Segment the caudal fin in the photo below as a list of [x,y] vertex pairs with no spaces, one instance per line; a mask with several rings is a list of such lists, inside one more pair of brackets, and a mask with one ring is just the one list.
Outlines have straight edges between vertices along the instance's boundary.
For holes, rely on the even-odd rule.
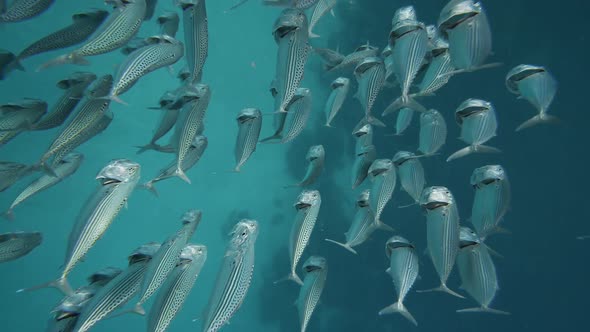
[[338,242],[334,240],[328,239],[326,237],[325,241],[333,243],[338,245],[344,248],[354,254],[358,254],[349,244],[345,243]]
[[282,138],[282,134],[275,134],[271,136],[263,139],[258,142],[262,143],[279,143]]
[[10,207],[7,211],[2,214],[3,217],[10,221],[14,221],[14,215],[12,207],[11,209]]
[[320,35],[313,33],[310,29],[309,32],[309,38],[316,38],[320,37]]
[[153,181],[149,181],[145,183],[141,186],[141,187],[149,191],[157,197],[159,197],[159,194],[155,188],[154,185]]
[[137,154],[141,154],[145,152],[145,151],[152,150],[158,151],[160,147],[158,144],[154,143],[148,143],[148,144],[141,146],[134,146],[139,149],[136,153]]
[[388,314],[399,313],[400,314],[411,322],[416,326],[419,324],[417,322],[411,314],[405,307],[402,302],[397,302],[393,304],[386,307],[379,311],[379,315],[384,315]]
[[458,74],[465,73],[469,73],[477,71],[484,69],[499,67],[503,65],[503,63],[497,62],[495,63],[491,63],[471,68],[465,69],[459,69],[447,72],[443,74],[438,76],[439,79],[448,76],[452,76]]
[[274,284],[276,284],[289,280],[293,281],[300,285],[303,285],[303,283],[299,276],[293,271],[288,275],[282,278],[275,281]]
[[541,113],[529,119],[516,128],[516,132],[541,124],[557,124],[560,122],[558,118],[554,116],[546,114],[547,113]]
[[86,65],[90,65],[90,62],[83,57],[75,53],[71,53],[69,54],[65,54],[60,56],[45,63],[38,67],[36,71],[39,72],[48,68],[62,65],[67,64]]
[[506,315],[510,315],[510,313],[508,312],[503,311],[486,307],[477,307],[475,308],[468,308],[464,309],[456,310],[456,312],[461,313],[470,313],[481,312],[497,314]]
[[55,172],[53,168],[52,168],[44,161],[40,161],[40,162],[32,166],[31,167],[32,170],[37,171],[41,170],[42,171],[48,175],[52,176],[53,177],[58,177],[57,173]]
[[453,291],[446,286],[446,284],[442,284],[438,287],[426,290],[418,290],[417,292],[421,293],[438,291],[439,292],[444,292],[454,296],[460,298],[464,299],[465,297]]
[[390,226],[384,223],[381,220],[377,219],[379,220],[375,220],[375,227],[378,229],[390,232],[394,232],[396,230]]
[[74,294],[74,292],[70,285],[65,277],[60,277],[59,279],[52,281],[39,285],[27,288],[17,290],[16,292],[19,293],[32,291],[44,288],[56,288],[66,295],[70,296]]
[[146,314],[145,310],[140,303],[137,303],[133,308],[120,311],[117,313],[107,316],[106,319],[109,319],[120,316],[130,313],[134,313],[143,316]]
[[422,113],[428,112],[426,108],[415,100],[412,95],[404,97],[400,97],[395,100],[383,111],[382,116],[385,116],[389,114],[399,110],[402,108],[408,108],[414,111]]
[[473,153],[501,153],[501,150],[498,149],[490,146],[480,145],[471,145],[473,146],[468,146],[464,148],[457,151],[448,157],[446,161],[449,162],[453,160],[461,158]]
[[177,168],[174,174],[176,176],[180,178],[184,181],[188,183],[189,184],[191,184],[191,180],[189,179],[185,173],[181,168]]

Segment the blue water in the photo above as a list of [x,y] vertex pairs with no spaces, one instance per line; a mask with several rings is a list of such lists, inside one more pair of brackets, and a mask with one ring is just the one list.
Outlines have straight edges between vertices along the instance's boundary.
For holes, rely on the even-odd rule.
[[[521,331],[586,330],[590,241],[576,240],[576,236],[590,234],[585,196],[588,186],[586,157],[588,117],[585,102],[588,28],[586,23],[590,5],[583,1],[569,1],[566,7],[552,1],[484,1],[494,36],[494,53],[490,60],[504,63],[503,67],[456,76],[436,96],[424,100],[425,105],[438,109],[446,117],[450,133],[441,155],[423,160],[428,184],[449,186],[458,202],[462,223],[467,224],[473,195],[468,179],[475,167],[499,163],[509,172],[512,188],[512,204],[503,224],[512,234],[492,237],[490,245],[504,257],[495,259],[500,287],[492,307],[511,312],[510,317],[487,314],[457,314],[454,310],[475,306],[473,299],[460,300],[441,293],[410,293],[405,303],[420,325],[416,329],[399,315],[380,317],[376,313],[396,298],[391,278],[384,272],[388,264],[383,248],[388,233],[376,232],[369,241],[358,248],[358,257],[322,240],[327,237],[342,240],[353,215],[353,204],[358,192],[349,190],[354,143],[350,131],[363,114],[360,104],[350,97],[331,128],[323,127],[323,104],[334,76],[323,73],[317,56],[310,56],[303,85],[313,91],[313,116],[303,134],[287,145],[260,145],[240,174],[227,173],[233,166],[233,150],[237,128],[234,117],[241,108],[256,107],[270,113],[274,107],[268,88],[275,71],[276,46],[271,35],[272,24],[281,11],[252,0],[231,13],[224,13],[234,0],[207,1],[210,43],[203,79],[213,90],[205,125],[210,144],[201,161],[188,173],[192,186],[176,178],[158,183],[159,199],[144,190],[136,190],[115,222],[69,277],[72,286],[81,286],[90,273],[107,266],[125,267],[127,254],[143,243],[163,240],[178,229],[181,214],[191,208],[201,209],[204,217],[192,241],[209,246],[209,258],[185,306],[170,327],[170,331],[199,330],[202,320],[195,322],[205,307],[233,225],[244,216],[260,222],[253,284],[243,305],[223,331],[299,331],[299,324],[294,304],[299,289],[294,283],[272,284],[289,270],[287,242],[295,211],[292,206],[300,190],[281,188],[297,181],[305,173],[305,153],[310,145],[323,144],[326,149],[326,168],[316,186],[323,196],[320,217],[304,259],[313,253],[327,257],[329,268],[327,284],[321,303],[310,324],[308,331]],[[44,234],[43,244],[26,257],[0,265],[0,331],[42,331],[61,295],[51,288],[17,295],[16,290],[57,278],[64,257],[67,237],[84,202],[97,186],[94,176],[110,159],[127,158],[140,162],[143,182],[153,177],[173,157],[153,152],[137,155],[134,146],[148,143],[159,113],[146,108],[155,105],[163,91],[176,88],[178,81],[164,68],[148,75],[121,97],[130,105],[111,104],[115,119],[105,132],[77,149],[86,156],[82,167],[72,177],[15,208],[16,221],[0,223],[0,232],[37,230]],[[379,47],[385,46],[393,12],[402,5],[415,5],[420,20],[433,24],[446,0],[417,1],[341,0],[333,16],[324,17],[315,30],[323,37],[312,41],[313,46],[336,48],[347,54],[368,40]],[[91,67],[62,66],[37,73],[34,68],[65,51],[61,50],[25,59],[26,72],[16,72],[0,83],[1,104],[25,97],[40,98],[52,105],[61,93],[54,84],[74,70],[90,70],[99,76],[113,72],[125,57],[117,51],[90,58]],[[563,121],[559,126],[539,126],[515,134],[514,128],[535,113],[527,102],[518,100],[503,86],[506,71],[522,62],[546,66],[558,78],[559,90],[550,110]],[[500,123],[497,137],[490,144],[503,150],[503,154],[471,156],[446,164],[445,157],[462,146],[452,115],[459,103],[470,96],[492,101]],[[32,20],[0,26],[0,47],[16,52],[44,35],[70,23],[71,14],[92,8],[106,8],[101,1],[57,1],[47,12]],[[416,245],[420,254],[425,248],[425,218],[416,206],[400,210],[396,206],[410,203],[408,195],[398,190],[381,218]],[[25,133],[0,149],[0,159],[31,164],[37,161],[60,129]],[[389,137],[396,117],[385,117],[388,129],[377,129],[374,141],[380,158],[390,158],[399,150],[414,150],[417,145],[417,118],[403,137]],[[93,331],[142,331],[146,325],[144,318],[129,315],[99,322]],[[428,256],[421,255],[420,276],[415,289],[432,288],[438,281]],[[0,194],[0,208],[5,209],[32,178],[26,178]],[[378,114],[400,93],[395,88],[381,93],[373,113]],[[153,20],[144,24],[138,36],[146,36],[158,32]],[[178,10],[168,1],[161,0],[155,16],[166,10]],[[261,137],[272,134],[272,120],[265,117]],[[451,276],[448,286],[457,290],[460,283],[456,270]],[[184,64],[182,60],[173,67],[178,72]],[[182,28],[176,36],[182,40]]]

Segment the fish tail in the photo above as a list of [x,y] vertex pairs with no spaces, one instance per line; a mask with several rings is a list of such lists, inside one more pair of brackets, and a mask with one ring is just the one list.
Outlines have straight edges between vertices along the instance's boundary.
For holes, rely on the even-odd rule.
[[303,283],[299,276],[297,275],[295,271],[292,271],[290,274],[282,278],[275,281],[274,284],[276,284],[289,280],[293,281],[300,285],[303,285]]
[[114,94],[111,94],[107,97],[100,97],[97,99],[104,98],[109,99],[118,103],[121,104],[126,105],[124,106],[129,106],[129,104],[121,99],[120,98],[118,95]]
[[154,185],[153,181],[149,181],[147,182],[141,186],[143,188],[149,191],[157,197],[159,197],[159,194],[155,188]]
[[396,230],[390,226],[382,222],[381,220],[377,219],[375,221],[375,226],[378,230],[379,229],[390,232],[394,232]]
[[76,53],[72,52],[73,53],[62,55],[47,62],[38,67],[36,71],[38,72],[44,70],[48,68],[62,65],[67,64],[86,65],[90,65],[90,62],[80,55]]
[[130,313],[134,313],[143,316],[145,316],[146,312],[141,303],[137,303],[133,308],[125,310],[123,310],[115,314],[109,315],[105,319],[109,319],[121,316]]
[[177,168],[174,174],[176,176],[180,178],[184,181],[188,183],[189,184],[191,184],[191,181],[187,176],[183,170],[179,167],[180,168]]
[[275,134],[271,136],[270,136],[259,141],[261,143],[279,143],[282,138],[282,135],[280,134]]
[[142,146],[134,146],[139,149],[136,153],[137,154],[141,154],[149,150],[155,150],[157,151],[160,147],[158,144],[154,143],[150,143]]
[[402,108],[403,106],[403,104],[401,96],[395,100],[383,111],[382,116],[385,116],[398,110]]
[[309,31],[309,38],[317,38],[321,36],[317,34],[316,34],[311,31],[311,28]]
[[333,243],[338,245],[353,253],[354,254],[358,254],[349,244],[345,243],[337,242],[337,241],[326,238],[325,241]]
[[59,289],[60,291],[66,295],[70,296],[74,294],[73,290],[69,284],[65,276],[61,276],[59,279],[42,284],[35,286],[27,288],[17,290],[17,293],[26,292],[32,291],[44,288],[50,288],[50,287]]
[[464,157],[474,152],[475,152],[473,146],[468,146],[466,147],[461,149],[455,152],[449,156],[446,160],[447,162]]
[[2,214],[3,217],[10,221],[14,221],[14,214],[13,209],[12,207],[7,210],[7,211]]
[[371,115],[368,115],[366,118],[365,122],[375,126],[384,127],[386,127],[386,125],[380,120],[376,118]]
[[40,161],[36,164],[31,166],[31,169],[34,171],[38,171],[40,170],[49,175],[53,177],[58,177],[57,173],[55,171],[52,167],[48,165],[45,160],[41,160],[43,161]]
[[448,287],[446,284],[442,283],[441,285],[435,288],[424,290],[418,290],[417,292],[421,293],[428,292],[435,292],[433,291],[443,292],[447,293],[456,297],[464,299],[464,296],[461,295],[455,292],[448,288]]
[[471,312],[472,313],[477,312],[481,312],[497,314],[506,315],[510,315],[510,313],[508,312],[490,308],[488,307],[478,307],[474,308],[468,308],[464,309],[456,310],[456,312],[461,313],[467,313]]
[[411,314],[406,308],[403,304],[402,302],[397,302],[395,303],[390,305],[386,307],[379,311],[379,315],[391,314],[395,313],[399,313],[411,322],[416,326],[418,325],[417,322]]
[[547,113],[541,113],[527,120],[517,127],[516,132],[541,124],[557,124],[560,122],[558,118],[554,116],[546,114]]

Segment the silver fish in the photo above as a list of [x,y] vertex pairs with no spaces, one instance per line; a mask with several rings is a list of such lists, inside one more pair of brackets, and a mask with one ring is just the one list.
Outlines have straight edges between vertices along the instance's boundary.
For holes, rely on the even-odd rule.
[[475,195],[472,208],[471,217],[471,222],[481,238],[484,239],[489,235],[499,230],[499,224],[508,210],[510,205],[510,184],[506,173],[503,167],[499,165],[487,165],[475,169],[471,176],[470,182],[475,190]]
[[67,281],[67,277],[73,269],[103,235],[120,211],[127,203],[129,197],[139,180],[141,167],[135,162],[124,159],[110,161],[96,176],[100,186],[89,198],[82,209],[70,234],[65,259],[60,277],[56,280],[42,285],[18,291],[33,290],[48,287],[56,287],[69,296],[73,292]]
[[193,286],[201,272],[207,258],[207,247],[203,245],[197,245],[191,244],[184,247],[180,255],[180,261],[171,273],[165,283],[162,285],[150,310],[148,321],[148,332],[165,332],[170,324],[182,307]]
[[135,295],[139,290],[141,285],[141,281],[153,256],[160,246],[158,243],[148,243],[135,251],[129,258],[129,264],[126,270],[118,275],[105,286],[98,291],[85,306],[83,310],[78,317],[74,331],[79,332],[84,332],[90,329],[98,322],[106,317],[115,310],[121,307]]
[[487,141],[496,136],[497,124],[496,114],[494,108],[490,102],[477,99],[466,99],[457,109],[455,113],[455,120],[461,128],[461,132],[460,139],[470,145],[455,152],[447,158],[447,162],[463,157],[472,153],[500,153],[500,149],[484,145]]
[[344,60],[345,56],[341,54],[337,51],[326,48],[316,48],[312,48],[315,53],[319,55],[321,59],[324,64],[324,69],[329,70],[338,65]]
[[489,307],[499,289],[495,267],[488,250],[485,244],[481,243],[479,239],[473,237],[473,231],[467,228],[462,228],[461,233],[461,247],[457,259],[457,263],[462,282],[462,288],[466,290],[478,303],[481,307],[457,310],[457,312],[485,312],[499,314],[509,315],[509,313],[495,309]]
[[457,297],[463,298],[462,296],[449,289],[446,284],[449,276],[453,268],[459,247],[459,218],[458,209],[454,198],[451,192],[445,187],[436,186],[426,188],[423,190],[420,200],[420,205],[426,214],[427,228],[427,242],[429,255],[439,276],[441,284],[440,286],[429,291],[440,291],[445,292]]
[[385,68],[382,60],[377,57],[367,57],[357,65],[354,71],[355,77],[358,83],[358,89],[356,94],[354,95],[359,101],[363,107],[365,115],[363,119],[356,127],[354,131],[366,124],[370,124],[385,127],[383,122],[372,116],[371,112],[376,99],[383,86],[385,79]]
[[45,174],[31,183],[19,194],[4,215],[10,220],[14,219],[13,211],[15,207],[32,196],[60,182],[77,171],[84,158],[82,154],[78,153],[71,153],[61,160],[58,166],[54,168],[54,172],[56,173],[57,177]]
[[15,0],[1,12],[0,17],[0,23],[10,23],[23,21],[37,16],[45,11],[53,4],[55,0]]
[[360,46],[351,53],[347,55],[341,60],[339,64],[327,70],[333,72],[343,70],[352,66],[355,66],[363,60],[368,57],[376,57],[378,53],[378,48],[369,44],[369,42]]
[[350,86],[350,79],[343,77],[338,77],[332,82],[330,86],[332,90],[328,99],[325,106],[326,122],[325,126],[331,127],[331,123],[340,110],[348,94]]
[[230,234],[232,237],[225,253],[223,262],[220,270],[217,276],[216,284],[209,301],[206,311],[203,332],[215,332],[228,323],[231,318],[242,304],[244,300],[252,280],[255,260],[255,243],[260,229],[256,220],[242,219],[234,228]]
[[145,0],[146,2],[146,10],[144,18],[144,21],[150,20],[153,16],[156,8],[157,6],[157,1],[159,0]]
[[321,37],[313,32],[313,29],[318,22],[326,13],[331,11],[333,14],[333,9],[338,2],[335,0],[319,0],[315,6],[311,17],[308,30],[310,39],[311,38]]
[[10,162],[0,161],[0,192],[4,191],[17,181],[25,176],[30,174],[32,171],[31,167],[26,165],[14,162]]
[[327,274],[327,263],[325,257],[315,256],[310,256],[304,263],[302,268],[304,275],[304,279],[303,284],[300,289],[299,295],[296,303],[299,314],[299,319],[301,328],[300,331],[305,332],[307,328],[310,319],[320,299],[325,285]]
[[174,12],[165,12],[157,18],[157,23],[160,27],[160,35],[167,35],[174,38],[178,30],[180,20],[178,15]]
[[549,73],[545,67],[532,65],[518,65],[507,74],[506,83],[509,91],[530,102],[536,109],[538,114],[520,125],[516,130],[517,131],[528,128],[541,123],[557,123],[558,119],[554,116],[546,114],[553,100],[557,90],[557,82],[551,73]]
[[[268,138],[261,141],[262,142],[277,143],[287,143],[295,139],[305,128],[311,113],[312,105],[312,97],[311,90],[307,88],[298,88],[290,102],[285,109],[288,111],[285,115],[285,122],[280,134]],[[285,130],[285,134],[281,133]]]
[[117,2],[113,11],[109,16],[91,36],[86,41],[83,45],[71,52],[58,57],[42,65],[38,70],[45,69],[49,67],[66,64],[90,64],[84,57],[107,53],[116,49],[126,44],[138,31],[145,15],[146,8],[146,4],[145,0],[123,0]]
[[356,140],[355,147],[355,153],[360,154],[364,148],[368,146],[373,145],[373,129],[370,124],[366,124],[353,132],[353,136]]
[[62,125],[79,103],[83,96],[85,91],[97,77],[95,74],[88,72],[75,72],[65,79],[59,81],[56,86],[64,91],[64,93],[53,106],[51,111],[33,125],[32,130],[44,130],[54,128]]
[[9,103],[0,105],[0,131],[5,131],[26,130],[31,129],[34,125],[47,111],[47,103],[38,99],[23,99],[22,101]]
[[38,232],[16,232],[12,233],[8,233],[0,234],[0,263],[14,260],[24,256],[31,252],[35,248],[41,244],[42,240],[42,234]]
[[205,0],[181,0],[177,2],[183,12],[183,24],[186,52],[186,57],[188,64],[189,71],[191,75],[188,81],[190,83],[196,83],[201,81],[202,72],[208,53],[208,21]]
[[379,220],[386,205],[391,199],[396,186],[397,178],[396,169],[391,159],[376,159],[371,165],[368,170],[368,174],[371,180],[371,186],[370,207],[374,215],[375,223]]
[[414,318],[404,305],[403,302],[407,294],[411,289],[419,274],[419,266],[418,255],[416,254],[414,245],[404,238],[400,236],[393,236],[387,240],[385,247],[386,256],[390,259],[390,266],[386,271],[392,278],[397,294],[397,301],[379,311],[379,315],[399,313],[415,325],[418,325]]
[[235,172],[240,172],[241,168],[255,151],[259,138],[262,122],[262,114],[259,109],[253,108],[246,108],[239,112],[237,117],[238,129],[238,133],[234,153],[236,165],[234,169]]
[[289,244],[290,274],[286,277],[274,283],[285,280],[292,280],[300,285],[304,284],[296,272],[297,265],[304,251],[308,244],[320,210],[321,202],[321,197],[319,191],[315,190],[304,190],[299,195],[294,205],[297,211],[297,214],[291,230]]
[[[207,137],[200,135],[196,136],[187,153],[185,158],[183,159],[183,163],[180,168],[185,172],[191,168],[199,161],[202,156],[208,145],[208,141]],[[149,190],[153,193],[157,195],[157,191],[154,187],[154,183],[176,176],[175,173],[177,169],[177,162],[178,161],[174,160],[166,167],[161,170],[157,176],[144,184],[142,186]]]
[[398,151],[392,159],[399,175],[400,181],[402,187],[414,201],[415,203],[419,203],[421,194],[425,183],[424,169],[418,158],[414,153],[406,151]]
[[413,118],[414,112],[412,109],[406,107],[402,107],[398,113],[396,120],[396,131],[395,135],[402,135],[409,126],[410,125]]
[[376,159],[376,150],[374,145],[369,145],[362,148],[360,152],[356,152],[354,163],[352,169],[352,189],[357,188],[361,184],[362,184],[367,177],[369,168]]
[[20,67],[20,61],[32,56],[54,50],[61,49],[76,45],[84,41],[97,30],[97,29],[104,21],[108,15],[108,12],[103,10],[92,10],[94,11],[83,12],[72,15],[72,24],[50,34],[34,42],[28,46],[18,54],[15,60]]
[[418,86],[419,92],[415,95],[431,95],[448,83],[452,75],[450,75],[455,69],[452,64],[451,60],[451,56],[449,52],[449,43],[437,35],[433,41],[432,39],[433,46],[430,51],[431,56],[430,63],[429,63],[422,79]]
[[307,171],[305,175],[301,181],[294,185],[286,186],[289,187],[305,187],[314,184],[317,179],[320,175],[324,168],[325,152],[323,145],[316,145],[310,147],[306,155],[306,159],[308,163]]
[[429,156],[433,155],[445,144],[447,136],[447,126],[443,116],[437,111],[432,109],[427,112],[420,115],[419,145],[418,150],[420,152],[425,156]]

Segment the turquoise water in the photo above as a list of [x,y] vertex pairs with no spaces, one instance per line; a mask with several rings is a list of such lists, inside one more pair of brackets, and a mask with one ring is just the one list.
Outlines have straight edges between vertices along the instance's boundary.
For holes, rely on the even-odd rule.
[[[423,161],[428,185],[448,185],[458,202],[462,223],[467,223],[473,195],[468,179],[475,167],[498,163],[505,167],[512,183],[512,204],[504,222],[511,235],[498,235],[489,244],[505,257],[495,260],[501,287],[492,306],[512,313],[511,317],[485,314],[456,314],[455,310],[476,305],[472,299],[462,300],[438,293],[410,293],[405,304],[420,324],[416,329],[399,315],[379,317],[377,312],[396,298],[390,277],[384,273],[388,264],[383,248],[389,233],[377,232],[358,249],[358,257],[322,240],[327,237],[341,240],[352,218],[357,191],[349,190],[354,142],[350,132],[364,113],[356,100],[349,98],[332,128],[323,128],[323,105],[335,76],[323,73],[318,57],[311,54],[302,86],[313,90],[313,114],[303,134],[287,145],[261,145],[239,174],[227,173],[234,166],[233,151],[237,129],[234,117],[241,108],[258,107],[264,112],[273,112],[273,101],[268,90],[275,71],[276,46],[271,35],[272,24],[281,11],[252,0],[231,13],[224,13],[233,0],[207,1],[209,24],[209,53],[202,80],[211,86],[212,98],[207,112],[205,133],[210,144],[201,161],[188,173],[192,186],[176,178],[158,183],[159,198],[144,190],[136,190],[119,217],[68,278],[73,287],[83,285],[88,274],[107,266],[125,267],[127,254],[143,243],[163,240],[178,229],[181,213],[194,208],[203,210],[203,219],[192,241],[209,246],[208,260],[185,306],[170,327],[170,331],[199,330],[202,320],[196,322],[207,303],[233,225],[242,217],[257,219],[260,225],[253,283],[244,304],[223,331],[299,331],[295,301],[299,289],[294,283],[272,284],[289,271],[287,242],[295,211],[292,206],[300,190],[282,188],[299,180],[305,172],[305,153],[310,145],[323,144],[326,149],[326,168],[315,188],[323,194],[319,220],[303,260],[313,253],[327,257],[329,268],[327,286],[308,331],[470,331],[584,329],[588,295],[588,241],[576,241],[576,236],[590,233],[584,195],[587,186],[585,156],[588,139],[583,133],[589,123],[584,104],[586,61],[583,45],[589,34],[585,23],[589,4],[573,0],[566,11],[557,13],[555,1],[484,1],[494,36],[494,54],[490,60],[505,63],[502,67],[458,76],[423,104],[443,112],[449,127],[449,137],[440,155]],[[164,68],[145,77],[120,98],[130,105],[110,104],[115,119],[107,130],[76,150],[85,154],[83,166],[72,177],[15,208],[16,221],[0,223],[0,232],[37,230],[44,234],[43,244],[26,257],[0,265],[0,292],[3,301],[0,317],[0,331],[43,331],[51,309],[62,297],[54,288],[19,294],[14,291],[57,278],[66,248],[66,239],[85,200],[96,189],[95,174],[111,159],[128,158],[141,163],[142,182],[149,180],[173,158],[153,151],[138,156],[134,147],[148,142],[159,113],[146,107],[155,105],[163,91],[176,88],[179,82]],[[420,20],[434,24],[445,1],[415,1],[341,0],[333,17],[327,14],[315,29],[322,37],[312,41],[313,46],[336,48],[347,54],[366,41],[380,47],[385,46],[393,12],[402,5],[414,4]],[[89,67],[62,66],[37,73],[35,67],[65,52],[61,50],[24,60],[25,72],[16,72],[0,83],[0,102],[4,103],[26,97],[40,98],[52,105],[62,92],[54,84],[75,70],[88,70],[100,75],[113,73],[125,57],[117,51],[91,58]],[[506,71],[520,63],[544,64],[556,77],[560,87],[550,111],[564,121],[558,126],[540,126],[517,133],[513,129],[535,112],[525,101],[518,101],[503,87]],[[492,101],[499,119],[498,136],[489,143],[505,152],[498,155],[474,155],[446,164],[445,156],[465,145],[457,139],[460,130],[451,117],[456,107],[469,96]],[[32,20],[0,26],[1,48],[16,52],[49,32],[69,24],[71,14],[91,8],[106,8],[101,1],[57,1],[47,12]],[[410,203],[409,196],[397,190],[382,219],[415,244],[420,254],[425,248],[425,218],[416,206],[398,210],[396,206]],[[24,133],[0,150],[0,159],[34,164],[60,129]],[[377,129],[374,140],[380,158],[391,158],[399,149],[414,150],[417,145],[417,118],[403,137],[389,137],[396,117],[385,117],[388,129]],[[99,322],[92,331],[144,331],[146,319],[129,315]],[[437,277],[427,256],[420,255],[421,278],[414,288],[423,289],[437,285]],[[22,180],[0,195],[0,208],[5,209],[33,177]],[[399,93],[397,89],[389,89],[380,94],[373,114],[379,114]],[[142,26],[139,36],[147,36],[158,31],[153,19]],[[265,116],[261,138],[272,134],[272,120]],[[176,10],[170,1],[160,0],[156,16],[166,10]],[[457,289],[460,282],[455,270],[449,281],[450,288]],[[184,66],[183,59],[174,66],[176,73]],[[182,40],[182,23],[177,37]]]

